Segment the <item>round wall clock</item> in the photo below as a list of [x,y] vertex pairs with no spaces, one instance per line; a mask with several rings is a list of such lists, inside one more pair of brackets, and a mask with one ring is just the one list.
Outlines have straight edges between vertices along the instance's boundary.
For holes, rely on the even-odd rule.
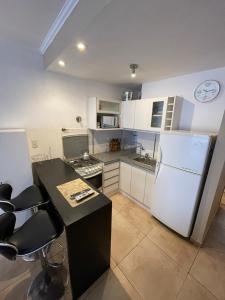
[[207,80],[198,85],[194,92],[194,95],[195,99],[203,103],[211,101],[217,97],[220,91],[220,85],[218,81],[214,80]]

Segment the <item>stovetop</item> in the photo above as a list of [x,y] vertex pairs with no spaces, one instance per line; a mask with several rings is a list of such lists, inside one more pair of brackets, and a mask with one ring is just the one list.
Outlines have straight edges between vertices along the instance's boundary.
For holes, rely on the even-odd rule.
[[76,158],[67,160],[65,161],[79,174],[85,178],[91,177],[95,175],[96,174],[101,173],[103,168],[103,164],[96,159],[92,157],[89,157],[89,159],[85,160],[83,158],[79,157],[80,158]]
[[82,159],[84,158],[77,158],[69,160],[68,163],[74,167],[74,168],[89,167],[90,167],[99,163],[100,162],[96,159],[92,157],[88,157],[90,158],[87,160]]

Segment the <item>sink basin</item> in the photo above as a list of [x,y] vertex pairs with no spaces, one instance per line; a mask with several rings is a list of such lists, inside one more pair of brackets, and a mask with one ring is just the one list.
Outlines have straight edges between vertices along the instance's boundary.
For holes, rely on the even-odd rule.
[[139,163],[142,164],[146,165],[150,167],[155,168],[156,164],[156,161],[154,159],[143,157],[137,157],[133,159],[134,161]]

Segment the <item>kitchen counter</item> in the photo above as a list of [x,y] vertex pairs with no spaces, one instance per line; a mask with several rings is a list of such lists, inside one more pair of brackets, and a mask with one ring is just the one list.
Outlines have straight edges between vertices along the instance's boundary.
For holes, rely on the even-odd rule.
[[141,157],[135,151],[135,150],[131,149],[133,150],[127,150],[115,152],[106,152],[94,154],[90,155],[94,157],[105,164],[108,164],[120,161],[127,163],[134,166],[139,167],[147,171],[154,172],[155,172],[155,166],[151,166],[146,164],[135,161],[134,158]]
[[56,215],[61,218],[65,228],[67,243],[70,278],[71,286],[73,295],[73,299],[76,299],[91,285],[109,268],[110,264],[111,234],[112,201],[99,191],[99,195],[75,207],[71,207],[58,190],[57,186],[81,177],[68,165],[60,159],[53,159],[46,161],[33,163],[33,170],[34,182],[40,189],[44,197],[50,202],[47,208],[49,214]]

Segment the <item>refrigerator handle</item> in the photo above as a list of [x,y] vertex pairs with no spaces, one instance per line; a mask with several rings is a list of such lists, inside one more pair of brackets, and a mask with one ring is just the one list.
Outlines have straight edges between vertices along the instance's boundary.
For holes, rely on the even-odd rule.
[[159,163],[163,162],[162,161],[162,149],[160,145],[159,146]]
[[162,159],[162,150],[160,144],[159,146],[159,159],[157,161],[156,173],[154,182],[156,183],[156,182],[160,168],[161,163]]

